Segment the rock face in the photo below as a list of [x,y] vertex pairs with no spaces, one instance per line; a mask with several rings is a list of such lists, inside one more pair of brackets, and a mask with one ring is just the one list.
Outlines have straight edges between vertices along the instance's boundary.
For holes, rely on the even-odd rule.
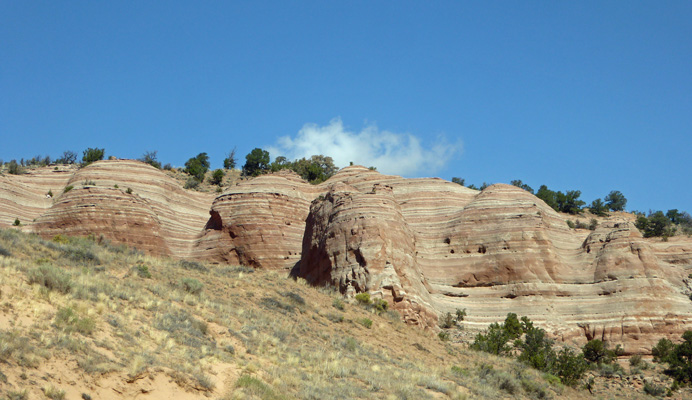
[[18,218],[23,226],[28,227],[38,217],[51,207],[53,203],[53,198],[48,196],[49,191],[59,196],[76,169],[72,167],[60,166],[57,170],[46,168],[35,170],[29,170],[26,174],[18,175],[0,175],[0,227],[8,227],[13,225]]
[[414,234],[404,220],[400,206],[394,198],[391,186],[375,184],[371,193],[363,193],[345,184],[334,184],[323,200],[319,199],[312,203],[303,240],[301,267],[298,274],[313,284],[334,286],[351,297],[357,292],[369,292],[385,300],[401,313],[406,322],[427,327],[435,326],[437,318],[430,301],[429,290],[417,261]]
[[136,194],[128,194],[120,189],[110,188],[87,187],[72,189],[59,198],[50,211],[37,219],[33,227],[38,232],[45,237],[52,237],[59,234],[75,236],[86,236],[96,232],[108,239],[115,242],[125,244],[156,255],[170,255],[170,250],[161,234],[162,228],[160,220],[148,203]]
[[[47,237],[57,234],[95,234],[157,254],[282,270],[315,284],[334,286],[349,298],[362,291],[386,300],[408,323],[435,329],[440,314],[466,308],[468,314],[463,325],[470,330],[482,329],[512,312],[529,317],[557,339],[582,345],[589,339],[600,338],[624,346],[626,353],[647,353],[661,337],[677,338],[692,325],[691,279],[692,239],[677,236],[666,242],[643,238],[625,214],[600,219],[596,231],[568,229],[565,215],[559,214],[533,195],[518,188],[498,183],[479,192],[439,179],[409,179],[384,175],[358,166],[346,167],[321,185],[311,185],[287,171],[243,181],[218,196],[184,190],[175,180],[142,162],[117,160],[101,161],[81,169],[60,167],[57,171],[45,169],[19,176],[0,176],[0,226],[7,227],[18,217],[23,227]],[[49,189],[56,195],[46,199]],[[65,186],[75,187],[63,194]]]
[[215,199],[210,212],[211,216],[205,228],[203,235],[195,244],[194,255],[198,258],[214,262],[248,265],[259,268],[290,268],[300,260],[300,247],[311,200],[317,196],[317,191],[293,172],[282,171],[276,174],[261,176],[233,187]]
[[[59,166],[57,170],[49,168],[35,170],[25,175],[10,176],[0,176],[0,227],[8,227],[15,218],[19,218],[25,230],[33,231],[47,238],[59,233],[81,235],[91,234],[136,247],[154,254],[169,255],[182,258],[189,257],[193,247],[208,219],[208,212],[215,195],[184,190],[176,181],[157,169],[141,162],[132,160],[103,160],[77,170],[75,166]],[[53,194],[53,198],[47,198],[46,194],[50,190]]]

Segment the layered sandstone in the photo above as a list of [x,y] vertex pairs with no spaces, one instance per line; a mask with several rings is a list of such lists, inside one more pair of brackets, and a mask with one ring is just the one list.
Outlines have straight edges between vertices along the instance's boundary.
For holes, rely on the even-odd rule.
[[300,259],[300,250],[306,219],[312,199],[318,195],[319,190],[303,180],[296,174],[290,171],[284,170],[274,174],[261,176],[232,187],[215,199],[209,212],[210,216],[201,238],[197,240],[192,254],[197,258],[213,262],[249,265],[254,267],[276,269],[293,267]]
[[170,255],[170,251],[162,234],[162,228],[160,220],[148,202],[136,194],[129,194],[120,189],[90,186],[73,189],[61,196],[47,213],[37,219],[32,228],[45,237],[52,237],[59,234],[74,236],[85,236],[96,233],[114,242],[128,245],[155,255]]
[[[154,254],[189,257],[193,246],[208,220],[208,211],[215,195],[184,190],[172,177],[149,165],[135,160],[103,160],[79,169],[75,166],[62,166],[29,170],[23,175],[0,175],[0,226],[6,227],[11,225],[15,218],[19,218],[25,230],[33,231],[45,237],[50,237],[58,233],[80,235],[91,234],[136,247]],[[49,191],[53,192],[53,197],[46,197]]]
[[395,200],[391,186],[375,184],[371,192],[363,193],[346,184],[334,184],[324,198],[313,202],[307,222],[302,248],[303,254],[298,274],[314,285],[329,285],[352,297],[355,293],[368,292],[386,301],[402,314],[405,321],[426,327],[435,326],[437,316],[431,304],[428,287],[417,260],[414,234],[403,217],[400,204]]
[[[33,222],[37,218],[52,206],[54,196],[61,193],[76,169],[68,166],[60,166],[55,169],[51,168],[28,169],[23,175],[0,175],[0,227],[5,228],[13,225],[15,220],[19,219],[23,227],[28,228]],[[48,196],[49,192],[53,194],[53,198]]]
[[[689,299],[692,264],[692,239],[677,236],[667,241],[642,238],[629,216],[621,213],[601,220],[595,231],[569,229],[565,217],[531,194],[513,186],[498,184],[479,192],[441,179],[409,179],[381,174],[359,166],[346,167],[321,185],[310,185],[288,170],[243,181],[218,195],[187,191],[160,170],[133,160],[100,161],[82,169],[60,167],[57,171],[45,169],[20,176],[0,176],[0,226],[9,226],[18,217],[26,228],[48,237],[57,234],[98,235],[157,254],[289,271],[316,285],[334,286],[349,298],[362,291],[385,300],[410,323],[433,328],[439,314],[466,308],[468,315],[464,324],[468,330],[482,329],[490,323],[504,319],[508,311],[527,316],[559,339],[579,344],[596,337],[624,345],[627,353],[645,353],[662,337],[678,338],[683,331],[692,328],[692,303]],[[49,189],[56,197],[45,198]]]

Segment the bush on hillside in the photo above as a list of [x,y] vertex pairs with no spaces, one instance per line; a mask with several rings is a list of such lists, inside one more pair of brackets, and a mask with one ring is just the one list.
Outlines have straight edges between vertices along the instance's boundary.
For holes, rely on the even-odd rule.
[[616,356],[615,352],[608,349],[607,343],[604,342],[599,339],[593,339],[586,344],[583,349],[584,357],[588,362],[598,364],[609,364],[615,360]]
[[665,369],[664,373],[670,376],[679,384],[689,385],[692,384],[692,331],[687,330],[682,336],[683,341],[678,344],[674,344],[666,339],[661,339],[654,349],[654,361],[667,363],[668,367]]
[[509,183],[512,185],[520,188],[532,194],[534,194],[534,191],[529,185],[525,184],[520,180],[513,180]]
[[23,169],[20,165],[16,160],[12,160],[7,164],[8,166],[8,172],[9,174],[18,175],[23,173]]
[[144,153],[144,154],[139,160],[152,166],[158,169],[161,169],[162,167],[161,163],[157,160],[157,151],[148,151]]
[[627,200],[623,194],[619,191],[611,191],[605,198],[606,205],[610,210],[615,211],[624,211],[627,203]]
[[62,156],[54,161],[57,164],[73,164],[76,162],[77,158],[77,153],[67,150],[69,151],[64,151]]
[[[544,372],[558,376],[564,384],[574,386],[581,380],[587,368],[587,364],[582,355],[566,348],[557,353],[552,349],[553,344],[543,329],[535,327],[531,321],[525,316],[518,320],[516,314],[510,313],[502,324],[494,323],[483,333],[479,333],[470,347],[475,350],[483,351],[493,354],[506,356],[511,354],[514,348],[521,352],[518,359],[523,363]],[[514,340],[513,347],[509,345],[510,340]]]
[[92,148],[88,148],[83,151],[82,164],[84,166],[88,165],[94,162],[104,159],[105,149]]
[[250,153],[246,155],[246,162],[242,169],[242,174],[245,176],[257,176],[266,172],[269,170],[269,165],[270,161],[269,152],[260,148],[254,148]]
[[207,153],[201,153],[196,156],[190,159],[185,163],[185,167],[184,172],[190,175],[199,182],[203,182],[204,177],[210,166],[209,159]]
[[592,214],[603,217],[608,216],[608,206],[599,198],[595,200],[589,205],[589,210]]
[[223,164],[224,162],[224,169],[235,169],[236,165],[236,158],[235,154],[236,150],[235,148],[229,152],[228,156],[224,159]]
[[210,178],[210,183],[214,185],[221,186],[225,173],[223,169],[216,169],[212,174]]

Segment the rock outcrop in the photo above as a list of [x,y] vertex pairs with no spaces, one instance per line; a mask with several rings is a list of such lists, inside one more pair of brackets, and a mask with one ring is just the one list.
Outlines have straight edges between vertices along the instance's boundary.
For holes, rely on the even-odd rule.
[[82,187],[73,189],[61,196],[47,213],[39,217],[33,226],[34,230],[45,237],[52,237],[59,234],[74,236],[85,236],[96,233],[114,242],[128,245],[155,255],[170,255],[170,251],[162,235],[162,228],[160,220],[154,211],[145,200],[135,194],[128,194],[124,191],[116,188]]
[[301,265],[298,274],[312,284],[333,286],[352,297],[355,293],[368,292],[386,301],[399,311],[408,323],[431,327],[436,324],[437,316],[431,304],[428,288],[417,260],[414,235],[403,217],[400,204],[394,198],[391,186],[375,184],[371,192],[363,193],[346,184],[334,184],[325,197],[312,202],[303,240]]
[[291,171],[282,171],[276,174],[261,176],[232,187],[214,200],[210,212],[210,217],[201,238],[197,240],[193,253],[196,258],[214,262],[249,265],[258,268],[276,269],[293,267],[300,259],[300,250],[306,219],[312,199],[317,196],[318,191]]
[[[18,217],[24,227],[48,238],[56,234],[98,235],[157,254],[282,270],[315,284],[333,286],[349,298],[362,291],[387,301],[409,323],[435,329],[439,314],[466,308],[468,314],[463,324],[470,331],[481,329],[513,312],[530,318],[556,338],[581,345],[593,337],[624,345],[626,353],[647,353],[660,337],[679,338],[682,332],[692,327],[691,281],[692,239],[677,236],[666,242],[643,238],[624,213],[601,219],[595,231],[569,229],[563,216],[529,193],[511,185],[495,184],[480,192],[440,179],[409,179],[384,175],[360,166],[346,167],[321,185],[311,185],[287,171],[242,181],[219,195],[188,191],[161,171],[136,161],[101,161],[81,169],[61,167],[57,170],[41,169],[22,176],[0,176],[0,226],[7,227]],[[49,189],[56,195],[52,198],[45,197]]]
[[[59,233],[66,234],[102,236],[117,243],[124,243],[155,254],[185,258],[190,256],[193,247],[208,219],[208,212],[215,195],[184,190],[176,181],[159,170],[142,162],[131,160],[103,160],[80,169],[75,166],[63,166],[30,170],[27,174],[0,176],[0,227],[10,227],[15,218],[19,218],[24,230],[35,232],[47,238]],[[52,197],[45,196],[49,191],[53,193]]]

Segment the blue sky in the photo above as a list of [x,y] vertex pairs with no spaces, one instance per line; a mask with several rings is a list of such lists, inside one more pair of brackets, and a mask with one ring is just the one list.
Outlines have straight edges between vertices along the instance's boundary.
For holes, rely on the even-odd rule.
[[6,161],[46,154],[56,157],[66,150],[80,152],[87,147],[105,148],[107,155],[138,159],[145,151],[156,150],[160,161],[179,166],[197,153],[208,152],[213,167],[221,167],[225,154],[235,146],[243,164],[245,154],[257,146],[291,158],[321,152],[338,160],[377,166],[380,171],[410,176],[461,177],[476,185],[520,179],[537,189],[542,183],[554,190],[581,190],[586,202],[620,189],[629,200],[628,210],[677,209],[692,211],[692,160],[692,1],[645,2],[585,1],[576,2],[366,1],[140,2],[45,2],[0,0],[0,157]]

